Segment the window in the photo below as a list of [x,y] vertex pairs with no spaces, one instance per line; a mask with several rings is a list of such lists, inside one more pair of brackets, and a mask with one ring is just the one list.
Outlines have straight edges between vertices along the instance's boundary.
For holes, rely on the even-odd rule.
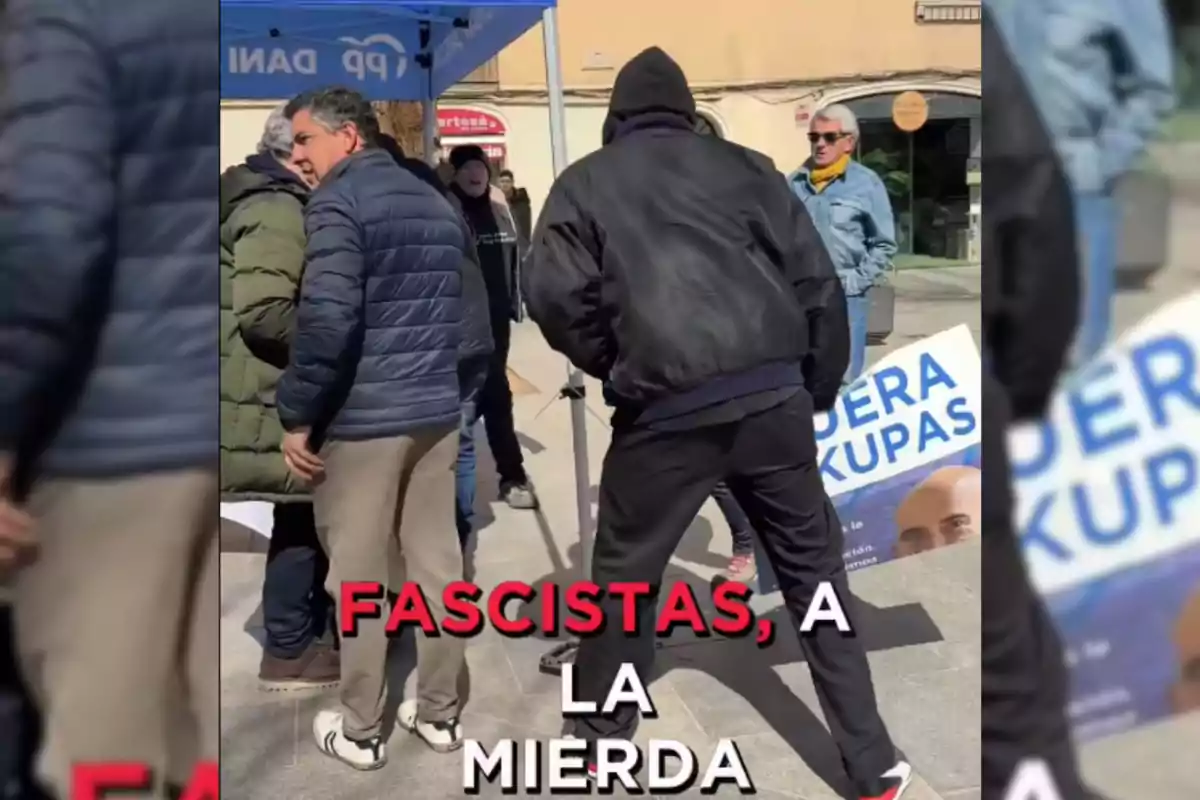
[[978,25],[981,21],[981,2],[944,2],[940,0],[919,0],[914,4],[915,19],[918,24],[967,24]]

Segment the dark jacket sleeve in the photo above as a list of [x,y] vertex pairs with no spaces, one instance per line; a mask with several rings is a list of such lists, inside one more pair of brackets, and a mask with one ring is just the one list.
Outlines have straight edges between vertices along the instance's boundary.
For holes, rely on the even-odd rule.
[[845,293],[831,258],[803,203],[791,190],[783,176],[777,173],[772,177],[774,192],[785,215],[781,228],[785,233],[781,249],[783,271],[807,317],[809,347],[803,366],[806,386],[813,399],[816,411],[827,411],[833,407],[850,361],[849,321]]
[[305,237],[302,207],[299,200],[287,194],[277,193],[250,198],[235,210],[228,220],[234,235],[232,292],[233,308],[242,338],[252,353],[281,368],[286,365],[294,331],[297,302],[304,265]]
[[89,5],[71,0],[8,0],[3,41],[4,93],[0,140],[0,450],[11,448],[29,421],[34,393],[51,370],[68,358],[85,293],[109,259],[114,208],[115,114],[106,58],[91,33],[102,26],[88,14]]
[[508,212],[508,217],[512,222],[517,241],[512,247],[507,249],[508,257],[508,284],[511,288],[510,295],[510,318],[516,322],[523,322],[525,317],[525,307],[522,280],[523,264],[528,253],[528,240],[522,238],[510,208]]
[[281,422],[287,430],[311,426],[318,421],[329,392],[336,386],[356,341],[362,336],[365,275],[361,233],[346,202],[334,195],[314,197],[306,211],[307,250],[291,362],[278,384],[276,401]]
[[1064,171],[1022,76],[1010,57],[1008,49],[985,10],[982,34],[988,104],[1000,110],[984,116],[983,134],[990,143],[984,155],[984,170],[990,175],[984,189],[983,318],[984,348],[989,367],[1007,392],[1014,417],[1022,421],[1044,416],[1071,346],[1079,317],[1081,283],[1072,200]]
[[435,170],[423,161],[416,158],[404,157],[399,161],[400,165],[444,196],[448,194],[448,189]]
[[522,292],[527,310],[552,349],[565,355],[577,368],[598,379],[606,379],[614,360],[611,331],[601,301],[602,282],[599,245],[591,222],[574,201],[563,182],[566,173],[552,186],[533,236],[531,252],[522,269]]

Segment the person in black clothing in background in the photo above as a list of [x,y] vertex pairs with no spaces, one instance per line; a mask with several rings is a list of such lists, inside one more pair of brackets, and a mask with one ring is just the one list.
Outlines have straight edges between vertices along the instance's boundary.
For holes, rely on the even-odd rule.
[[499,173],[498,186],[504,194],[510,209],[523,250],[527,249],[530,240],[532,228],[531,203],[527,189],[516,187],[514,175],[511,170],[505,169]]
[[507,376],[507,361],[511,340],[511,322],[518,318],[519,291],[516,283],[520,257],[518,235],[511,216],[491,200],[490,166],[482,149],[474,144],[453,148],[449,158],[455,174],[449,193],[471,228],[488,292],[494,348],[490,358],[480,362],[474,376],[464,375],[464,379],[480,385],[474,419],[465,418],[460,435],[460,448],[457,469],[457,516],[460,536],[464,541],[471,534],[476,480],[474,428],[481,415],[500,480],[500,499],[515,509],[536,509],[537,501],[527,476],[513,418],[513,400]]
[[984,170],[990,177],[984,190],[983,277],[983,511],[982,686],[982,787],[984,800],[1004,800],[1021,766],[1040,760],[1054,777],[1061,800],[1097,798],[1081,781],[1067,716],[1068,678],[1061,642],[1042,599],[1031,584],[1013,521],[1013,498],[1006,441],[1010,425],[1043,418],[1068,355],[1078,321],[1081,280],[1074,212],[1067,179],[1029,92],[985,4],[982,23],[983,77],[989,112],[983,117]]
[[[821,582],[831,583],[852,619],[840,523],[819,476],[813,414],[833,406],[850,356],[846,302],[832,263],[810,218],[767,156],[694,131],[696,106],[681,68],[661,49],[649,48],[623,67],[615,82],[600,150],[571,165],[554,183],[540,217],[524,276],[527,308],[549,344],[587,374],[606,382],[613,404],[612,437],[601,475],[592,580],[604,587],[617,582],[645,582],[659,588],[670,556],[716,484],[724,479],[758,531],[780,581],[788,610],[798,624]],[[913,772],[899,757],[880,716],[863,643],[827,624],[800,638],[825,717],[860,798],[895,800],[905,792]],[[616,624],[581,642],[576,661],[579,698],[602,703],[623,662],[632,663],[648,684],[654,651],[652,619],[656,602],[641,603],[641,637],[628,638]],[[574,735],[587,741],[632,737],[638,721],[636,709],[573,718]],[[602,600],[610,616],[621,614],[621,598]]]

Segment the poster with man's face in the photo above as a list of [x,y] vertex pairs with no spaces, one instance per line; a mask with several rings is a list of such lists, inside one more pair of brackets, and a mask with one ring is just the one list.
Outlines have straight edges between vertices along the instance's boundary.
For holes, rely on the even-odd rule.
[[895,520],[898,533],[895,545],[895,556],[899,558],[935,549],[979,536],[982,504],[982,471],[976,467],[968,465],[941,467],[919,484],[902,500],[896,512]]
[[1194,400],[1200,354],[1200,293],[1193,293],[1162,307],[1121,335],[1095,363],[1059,386],[1043,420],[1014,427],[1007,436],[1013,476],[1014,522],[1031,583],[1043,594],[1071,669],[1069,713],[1076,741],[1086,742],[1200,709],[1200,526],[1200,449],[1194,432],[1200,428],[1200,404]]
[[1172,690],[1172,706],[1176,714],[1200,710],[1200,584],[1196,589],[1184,607],[1176,622],[1175,643],[1178,671],[1177,678]]
[[[834,408],[814,419],[822,480],[833,503],[842,529],[843,554],[848,572],[980,537],[981,510],[980,359],[972,334],[966,326],[959,326],[894,351],[869,369],[859,380],[844,388]],[[758,559],[760,592],[774,592],[778,587],[765,555]]]

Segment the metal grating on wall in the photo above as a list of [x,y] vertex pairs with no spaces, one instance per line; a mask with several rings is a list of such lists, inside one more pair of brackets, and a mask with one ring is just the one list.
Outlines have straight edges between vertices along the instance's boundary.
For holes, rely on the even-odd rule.
[[971,2],[943,2],[939,0],[919,0],[914,5],[915,20],[919,24],[980,24],[981,18],[981,5],[979,1]]

